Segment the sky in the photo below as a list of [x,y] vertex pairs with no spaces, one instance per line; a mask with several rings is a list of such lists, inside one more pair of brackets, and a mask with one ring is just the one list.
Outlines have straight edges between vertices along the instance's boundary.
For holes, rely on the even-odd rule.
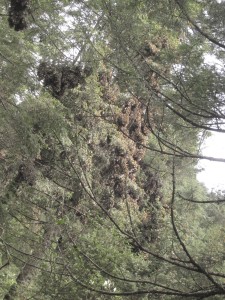
[[[198,168],[203,168],[204,170],[197,175],[198,180],[204,183],[209,190],[213,189],[216,190],[225,190],[225,163],[206,161],[208,160],[201,160],[198,165]],[[223,133],[214,133],[208,138],[207,138],[202,148],[202,154],[205,156],[211,156],[219,158],[225,158],[225,134]]]

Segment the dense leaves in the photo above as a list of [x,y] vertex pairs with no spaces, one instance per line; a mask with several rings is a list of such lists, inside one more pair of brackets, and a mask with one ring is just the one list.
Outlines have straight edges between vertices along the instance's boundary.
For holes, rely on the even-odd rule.
[[[0,294],[3,299],[107,299],[111,297],[117,299],[223,299],[225,293],[224,238],[224,193],[210,193],[196,179],[196,166],[198,159],[223,160],[210,157],[203,157],[200,152],[201,137],[209,135],[211,131],[224,132],[224,87],[223,83],[224,67],[223,20],[224,2],[214,1],[131,1],[102,0],[80,1],[36,1],[14,0],[0,5],[2,11],[1,18],[0,72],[1,76],[0,101],[0,179],[1,192],[0,197]],[[212,57],[219,65],[211,65],[206,57]]]

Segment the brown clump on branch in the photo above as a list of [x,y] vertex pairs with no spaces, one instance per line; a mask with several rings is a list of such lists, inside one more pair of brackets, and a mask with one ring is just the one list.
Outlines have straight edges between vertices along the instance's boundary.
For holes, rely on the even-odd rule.
[[80,84],[84,84],[85,80],[85,78],[91,75],[91,71],[86,68],[82,69],[82,67],[77,65],[75,66],[68,66],[66,65],[62,66],[58,66],[44,62],[41,62],[38,68],[38,72],[37,72],[39,80],[43,80],[43,83],[45,87],[49,87],[53,96],[58,99],[60,99],[64,94],[67,89],[72,89],[76,87]]
[[17,175],[15,178],[15,182],[17,187],[23,182],[25,182],[29,185],[32,186],[35,184],[36,180],[36,174],[34,166],[32,162],[23,162],[19,167]]
[[21,31],[27,28],[26,15],[27,17],[28,6],[29,0],[11,0],[10,6],[8,12],[9,12],[9,16],[8,21],[10,27],[15,29],[15,31]]

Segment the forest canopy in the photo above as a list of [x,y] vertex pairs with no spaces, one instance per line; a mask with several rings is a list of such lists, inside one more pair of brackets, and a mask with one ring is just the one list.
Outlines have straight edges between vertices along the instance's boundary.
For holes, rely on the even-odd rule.
[[[224,28],[225,2],[213,0],[60,0],[9,0],[0,2],[0,74],[1,78],[0,95],[0,298],[6,300],[35,299],[39,300],[100,299],[165,299],[224,299],[225,291],[224,237],[225,191],[210,192],[196,179],[198,162],[202,160],[225,162],[225,158],[205,157],[201,152],[201,143],[214,132],[224,133],[225,105],[225,33]],[[206,57],[212,57],[217,64],[210,64]]]

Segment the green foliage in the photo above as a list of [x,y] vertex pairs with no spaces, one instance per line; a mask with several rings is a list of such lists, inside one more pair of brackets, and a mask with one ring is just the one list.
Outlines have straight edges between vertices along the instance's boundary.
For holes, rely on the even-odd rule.
[[[223,18],[224,4],[213,1],[145,1],[88,0],[84,1],[30,1],[26,16],[27,28],[18,32],[9,27],[7,16],[9,12],[7,5],[1,4],[0,55],[1,86],[0,91],[0,219],[0,296],[4,299],[107,299],[111,297],[115,299],[222,299],[224,295],[224,193],[209,193],[196,179],[196,165],[199,158],[200,135],[211,130],[223,131],[224,107],[224,70],[207,62],[206,57],[211,54],[224,65],[224,22]],[[47,64],[43,76],[39,76],[41,63]]]

